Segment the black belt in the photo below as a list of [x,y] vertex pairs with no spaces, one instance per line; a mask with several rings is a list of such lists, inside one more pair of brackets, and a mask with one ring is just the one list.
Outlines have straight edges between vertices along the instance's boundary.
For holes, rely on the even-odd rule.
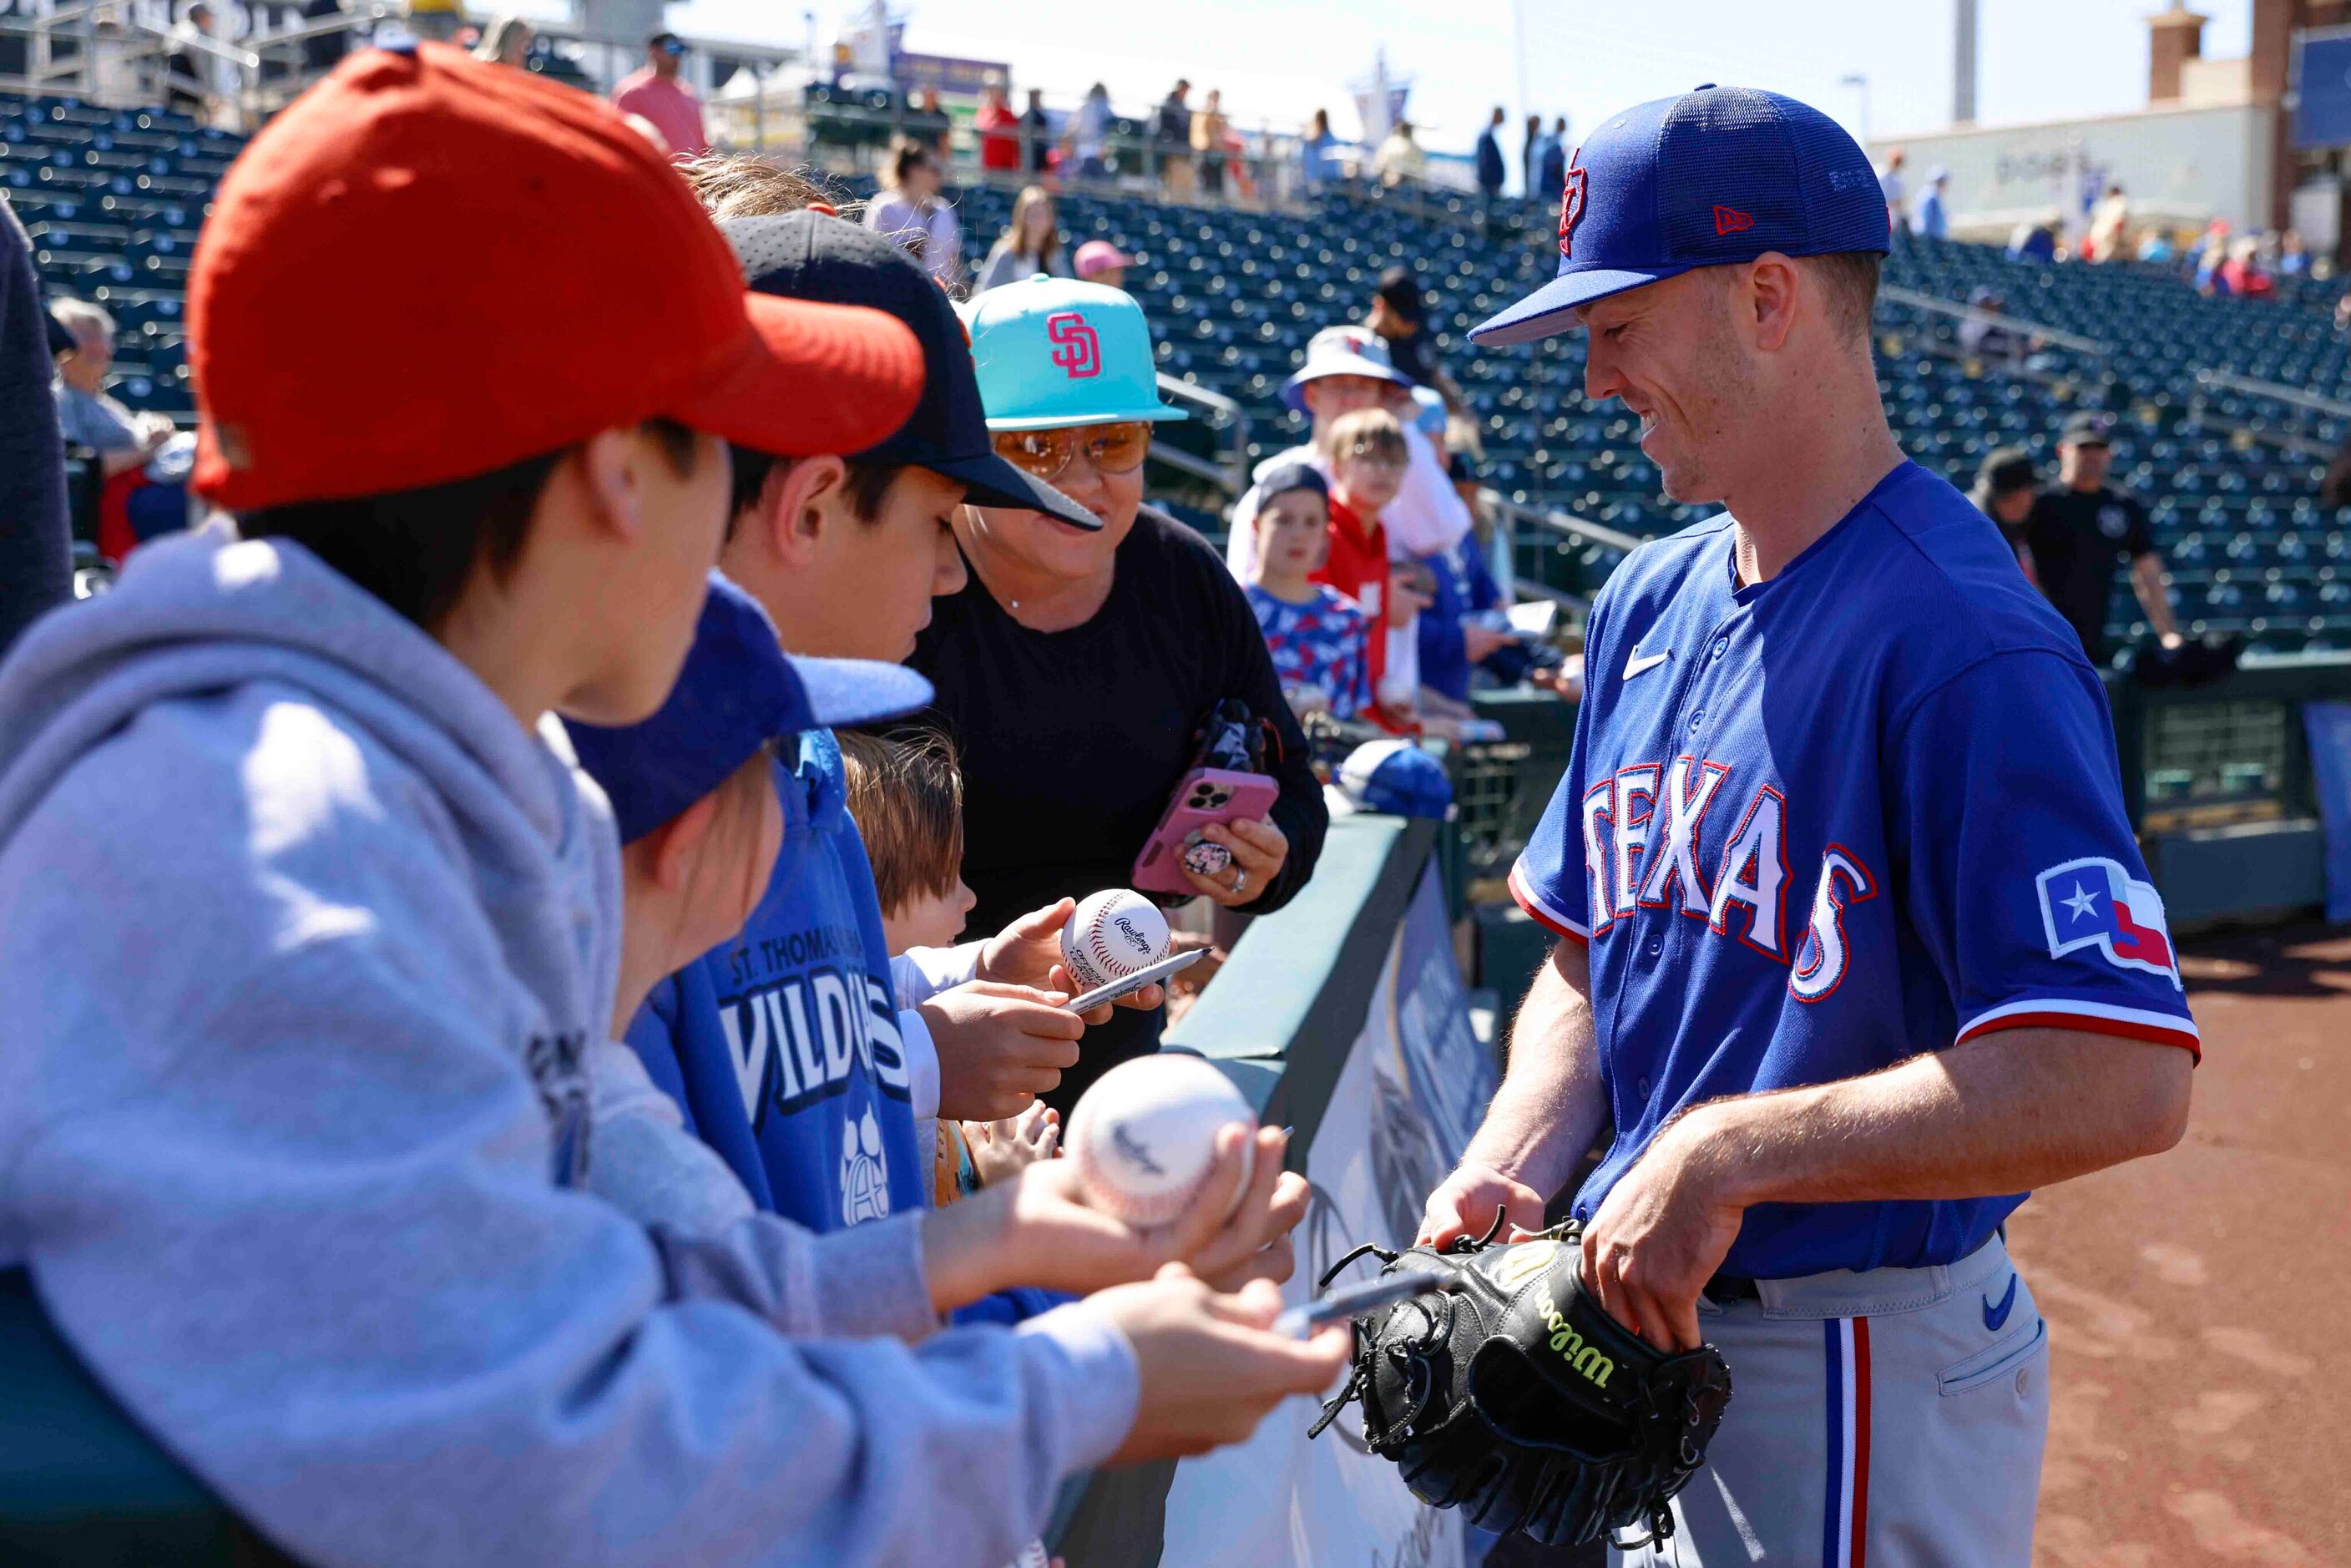
[[1750,1278],[1717,1273],[1707,1282],[1703,1291],[1708,1299],[1719,1305],[1740,1301],[1761,1301],[1758,1281]]

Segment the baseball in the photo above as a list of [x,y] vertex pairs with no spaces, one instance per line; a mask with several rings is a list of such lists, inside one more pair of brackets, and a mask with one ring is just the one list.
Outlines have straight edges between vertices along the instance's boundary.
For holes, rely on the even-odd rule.
[[1137,893],[1123,889],[1109,889],[1092,894],[1078,903],[1062,933],[1060,946],[1070,971],[1083,990],[1092,990],[1121,979],[1166,956],[1170,936],[1166,921],[1158,908]]
[[[1212,1165],[1217,1134],[1227,1124],[1238,1122],[1254,1133],[1257,1120],[1247,1101],[1225,1074],[1202,1058],[1180,1052],[1165,1052],[1124,1062],[1106,1072],[1080,1100],[1070,1117],[1065,1145],[1085,1197],[1094,1207],[1140,1228],[1165,1225],[1189,1206]],[[1254,1145],[1244,1145],[1244,1189]]]

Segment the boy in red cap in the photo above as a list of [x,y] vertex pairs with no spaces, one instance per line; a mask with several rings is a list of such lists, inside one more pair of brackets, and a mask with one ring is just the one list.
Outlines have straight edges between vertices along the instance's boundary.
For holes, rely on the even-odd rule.
[[[41,622],[0,668],[0,983],[21,999],[0,1064],[0,1261],[138,1423],[276,1543],[302,1560],[350,1563],[1000,1562],[1036,1531],[1063,1476],[1107,1458],[1192,1451],[1244,1434],[1278,1396],[1327,1383],[1342,1347],[1280,1343],[1270,1289],[1218,1299],[1188,1279],[1116,1289],[1012,1332],[956,1331],[921,1347],[783,1337],[839,1331],[773,1227],[694,1248],[644,1228],[586,1192],[588,1050],[608,1038],[617,979],[619,864],[610,807],[538,738],[549,710],[611,726],[642,720],[664,701],[690,643],[726,515],[729,440],[786,454],[863,450],[906,419],[923,378],[912,336],[879,313],[746,297],[731,256],[675,175],[614,113],[582,96],[429,44],[358,55],[263,131],[225,180],[191,279],[192,357],[204,418],[195,487],[239,523],[142,549],[112,595]],[[935,1321],[914,1216],[817,1243],[861,1330],[919,1333]]]

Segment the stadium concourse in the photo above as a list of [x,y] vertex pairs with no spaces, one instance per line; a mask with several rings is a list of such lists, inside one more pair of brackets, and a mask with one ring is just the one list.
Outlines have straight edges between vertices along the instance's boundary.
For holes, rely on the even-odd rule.
[[[2242,634],[2252,653],[2351,647],[2351,526],[2317,498],[2325,460],[2351,426],[2211,377],[2289,385],[2323,397],[2351,398],[2351,354],[2331,318],[2342,284],[2283,278],[2275,301],[2199,298],[2168,267],[2011,263],[1995,247],[1896,235],[1878,317],[1881,385],[1897,434],[1910,455],[1966,487],[1987,450],[2022,445],[2053,472],[2054,437],[2068,413],[2098,409],[2116,416],[2114,482],[2144,499],[2170,571],[2183,631]],[[1629,413],[1583,402],[1582,338],[1569,333],[1527,348],[1473,350],[1466,329],[1550,273],[1552,214],[1529,208],[1481,217],[1458,197],[1340,193],[1317,214],[1251,212],[1178,205],[1077,188],[1059,197],[1069,245],[1105,238],[1137,257],[1126,283],[1149,314],[1162,371],[1236,400],[1252,419],[1251,462],[1301,440],[1305,421],[1281,404],[1279,389],[1315,330],[1360,317],[1384,268],[1409,264],[1428,292],[1431,329],[1480,426],[1486,482],[1508,498],[1645,538],[1674,530],[1705,511],[1664,501]],[[188,416],[193,405],[182,348],[181,288],[212,185],[243,141],[162,110],[110,110],[57,99],[0,99],[0,182],[32,237],[46,284],[106,306],[120,324],[113,393],[131,407]],[[1997,292],[2012,318],[2064,337],[2011,369],[1968,356],[1955,312],[1982,287]],[[1616,559],[1605,547],[1547,536],[1520,538],[1520,571],[1560,589],[1589,593]],[[955,193],[969,268],[1007,225],[1013,192],[977,184]],[[2108,627],[2118,644],[2147,634],[2126,583],[2117,579]]]

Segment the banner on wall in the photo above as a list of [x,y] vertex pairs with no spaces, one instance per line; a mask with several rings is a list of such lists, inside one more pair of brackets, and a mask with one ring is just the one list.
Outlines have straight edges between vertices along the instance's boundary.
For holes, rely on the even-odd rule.
[[[1290,1302],[1308,1301],[1323,1269],[1361,1241],[1408,1245],[1427,1194],[1457,1162],[1496,1087],[1494,1062],[1471,1031],[1466,988],[1456,966],[1440,884],[1432,861],[1408,905],[1308,1155],[1310,1209],[1298,1232],[1299,1269],[1284,1291]],[[1369,1568],[1464,1568],[1464,1528],[1458,1514],[1429,1509],[1410,1496],[1392,1464],[1367,1452],[1356,1406],[1310,1443],[1304,1434],[1320,1412],[1311,1399],[1298,1399],[1270,1414],[1249,1442],[1180,1465],[1167,1497],[1162,1563],[1167,1568],[1237,1568],[1343,1563]],[[1367,1258],[1343,1278],[1370,1278],[1379,1265]]]

